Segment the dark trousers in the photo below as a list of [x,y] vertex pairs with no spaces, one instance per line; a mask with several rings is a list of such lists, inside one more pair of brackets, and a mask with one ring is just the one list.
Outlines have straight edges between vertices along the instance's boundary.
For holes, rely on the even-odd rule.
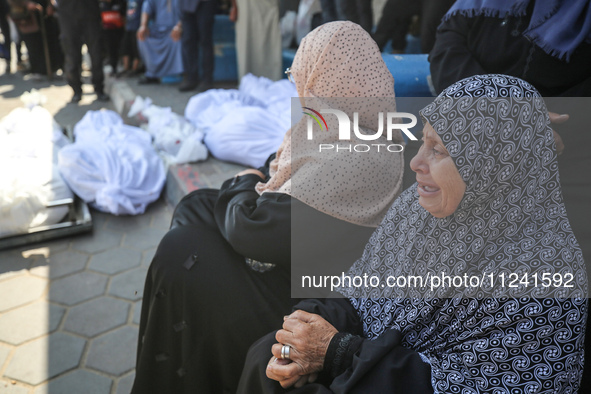
[[421,49],[423,53],[429,53],[433,46],[435,41],[436,31],[440,23],[442,18],[453,4],[455,0],[419,0],[410,2],[407,0],[388,0],[384,6],[381,18],[378,24],[374,35],[374,39],[381,50],[390,39],[392,40],[392,49],[400,51],[404,51],[406,44],[406,36],[411,22],[411,18],[415,15],[420,15],[421,25]]
[[320,0],[323,18],[323,23],[326,23],[341,20],[347,20],[347,17],[345,13],[346,5],[346,0]]
[[365,30],[370,33],[371,33],[373,26],[373,16],[372,5],[371,1],[363,0],[347,0],[345,4],[346,4],[345,13],[347,15],[347,19],[353,22],[358,24]]
[[109,62],[108,64],[112,67],[113,73],[117,73],[117,67],[119,60],[119,50],[121,46],[121,43],[124,32],[123,27],[118,29],[103,29],[103,37],[104,53],[107,57]]
[[371,32],[373,25],[373,15],[371,1],[365,0],[321,0],[322,15],[324,23],[340,20],[349,20],[362,26],[366,31]]
[[195,12],[182,12],[182,25],[183,29],[182,40],[182,56],[186,79],[192,82],[199,82],[199,54],[201,48],[201,57],[202,73],[201,80],[209,83],[213,82],[214,57],[213,42],[213,29],[216,1],[200,1]]
[[8,5],[5,0],[0,0],[0,30],[4,37],[4,43],[7,49],[7,55],[6,60],[8,65],[7,70],[10,66],[11,58],[11,45],[12,39],[11,41],[10,29],[8,19]]
[[82,60],[82,46],[86,43],[91,60],[92,82],[95,92],[102,93],[104,81],[102,47],[102,30],[100,14],[95,15],[89,11],[87,14],[72,14],[60,9],[59,18],[61,29],[61,40],[65,56],[65,70],[68,83],[77,94],[82,92],[81,70]]

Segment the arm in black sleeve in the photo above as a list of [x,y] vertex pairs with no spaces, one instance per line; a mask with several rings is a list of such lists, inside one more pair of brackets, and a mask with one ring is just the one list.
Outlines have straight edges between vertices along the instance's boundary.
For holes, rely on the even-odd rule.
[[279,264],[289,264],[291,252],[290,241],[291,227],[290,223],[291,209],[291,196],[281,193],[266,193],[259,195],[254,186],[262,179],[255,174],[248,174],[228,180],[222,185],[214,211],[216,222],[222,234],[236,252],[246,257],[263,262]]
[[354,353],[359,349],[364,339],[360,336],[362,333],[362,324],[356,311],[353,307],[348,299],[340,298],[328,298],[326,299],[308,299],[300,302],[294,306],[294,310],[301,310],[319,315],[329,322],[339,331],[332,339],[330,343],[325,357],[324,366],[324,372],[329,374],[333,378],[344,372],[345,369],[351,365]]
[[334,379],[330,386],[331,392],[383,392],[428,394],[433,392],[431,384],[431,369],[429,364],[425,363],[417,352],[401,345],[402,334],[398,330],[390,329],[374,340],[369,340],[363,337],[363,329],[361,320],[348,299],[332,298],[328,299],[314,299],[304,300],[297,304],[293,309],[299,309],[318,314],[331,323],[339,332],[332,338],[325,356],[323,374],[327,374]]
[[356,311],[353,307],[348,299],[344,298],[327,298],[325,299],[307,299],[301,301],[293,307],[293,310],[303,310],[307,312],[319,315],[329,322],[340,332],[347,332],[356,335],[362,335],[362,324]]
[[487,73],[474,55],[469,46],[469,37],[474,22],[474,18],[468,18],[461,15],[457,15],[442,23],[437,32],[434,46],[429,55],[430,68],[432,80],[435,88],[438,94],[447,87],[460,80],[467,77]]
[[270,172],[269,174],[270,169],[270,165],[272,161],[276,158],[276,153],[274,153],[270,155],[263,166],[258,168],[259,171],[264,174],[266,180],[268,180],[270,177]]
[[422,359],[418,352],[401,345],[402,335],[400,331],[393,329],[388,329],[376,339],[370,340],[363,338],[350,338],[344,337],[341,341],[340,347],[345,349],[341,351],[341,356],[334,359],[332,373],[337,375],[330,386],[331,392],[384,392],[400,394],[406,393],[421,394],[430,394],[434,392],[431,383],[431,366]]

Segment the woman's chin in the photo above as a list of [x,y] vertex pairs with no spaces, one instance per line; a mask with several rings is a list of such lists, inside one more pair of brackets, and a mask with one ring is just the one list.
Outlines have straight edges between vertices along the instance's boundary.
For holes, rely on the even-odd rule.
[[454,212],[445,212],[444,208],[443,210],[440,204],[434,204],[435,202],[424,197],[419,197],[419,204],[433,216],[437,218],[443,218],[448,216],[452,214]]

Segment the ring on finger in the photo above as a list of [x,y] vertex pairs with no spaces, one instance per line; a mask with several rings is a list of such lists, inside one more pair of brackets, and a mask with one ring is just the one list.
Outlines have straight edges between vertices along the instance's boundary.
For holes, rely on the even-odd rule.
[[290,351],[291,347],[288,345],[282,345],[281,352],[281,359],[285,359],[290,360]]

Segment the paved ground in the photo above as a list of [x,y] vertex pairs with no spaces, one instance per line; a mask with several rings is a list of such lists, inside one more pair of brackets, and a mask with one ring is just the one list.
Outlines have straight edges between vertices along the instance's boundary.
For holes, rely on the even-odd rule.
[[[168,228],[174,203],[188,191],[200,187],[216,187],[243,167],[209,158],[205,163],[174,167],[169,170],[167,187],[162,199],[151,205],[144,215],[117,217],[92,210],[93,233],[8,250],[0,251],[0,394],[128,394],[133,381],[140,306],[145,274],[159,241]],[[18,74],[5,74],[4,60],[0,60],[0,118],[21,105],[20,94],[37,88],[49,101],[44,105],[61,125],[70,129],[90,110],[97,110],[104,107],[125,113],[136,94],[151,97],[155,105],[168,106],[181,115],[193,92],[179,93],[174,85],[159,85],[139,86],[135,79],[121,81],[109,80],[108,90],[113,100],[108,103],[97,102],[89,84],[84,85],[83,100],[78,104],[69,104],[72,92],[60,76],[51,80],[36,81]],[[385,0],[373,0],[375,10],[379,13]],[[215,86],[222,88],[234,87],[231,82]]]
[[[86,234],[0,252],[0,394],[128,394],[134,377],[135,355],[142,292],[146,271],[160,239],[167,230],[173,207],[162,199],[150,206],[144,215],[116,217],[92,210],[93,233]],[[187,102],[193,93],[180,93],[172,85],[138,86],[135,80],[109,82],[113,101],[105,104],[95,101],[91,85],[85,85],[83,100],[79,105],[67,103],[73,94],[64,81],[58,78],[51,81],[33,81],[19,74],[5,75],[0,64],[0,119],[14,108],[21,106],[20,95],[34,87],[49,98],[45,106],[62,126],[71,127],[89,110],[119,107],[120,111],[135,94],[152,97],[155,104],[170,107],[181,115]],[[215,187],[243,167],[210,159],[203,163],[172,168],[167,194],[174,200],[195,187]],[[217,87],[232,87],[230,83]]]

